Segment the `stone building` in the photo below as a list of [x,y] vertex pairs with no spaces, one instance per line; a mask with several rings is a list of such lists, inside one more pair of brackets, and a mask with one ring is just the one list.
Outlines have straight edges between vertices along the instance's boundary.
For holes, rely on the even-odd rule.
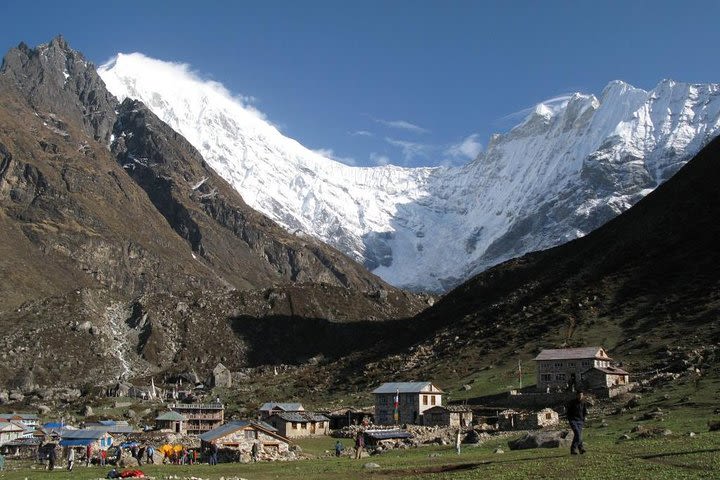
[[199,404],[187,404],[177,403],[169,406],[169,409],[180,414],[186,418],[185,426],[187,434],[192,435],[198,435],[212,430],[222,425],[224,421],[224,407],[222,403]]
[[608,356],[603,347],[583,347],[579,348],[553,349],[542,350],[538,356],[534,359],[537,363],[537,389],[542,392],[552,392],[570,390],[581,386],[583,375],[593,368],[606,368],[611,367],[612,358]]
[[289,441],[268,425],[259,422],[243,421],[233,421],[199,435],[202,448],[208,448],[215,443],[219,448],[233,452],[232,459],[249,460],[251,455],[253,443],[259,443],[261,458],[270,459],[289,454]]
[[513,409],[504,410],[498,414],[498,429],[503,431],[516,430],[534,430],[558,425],[559,421],[559,416],[557,412],[549,408],[546,408],[542,410],[533,412],[512,410]]
[[282,412],[271,415],[267,420],[280,434],[287,438],[292,438],[314,436],[324,436],[329,434],[329,429],[330,419],[324,415],[315,413],[302,411],[303,412]]
[[114,438],[107,432],[98,430],[89,430],[79,429],[77,430],[62,430],[60,433],[60,439],[59,446],[70,448],[86,448],[89,444],[94,451],[105,450],[113,445]]
[[591,390],[602,389],[609,389],[629,384],[629,373],[618,367],[608,366],[606,367],[593,367],[582,374],[582,387]]
[[[375,423],[379,425],[390,425],[406,423],[415,424],[422,424],[422,416],[425,411],[433,407],[442,405],[442,396],[444,392],[430,382],[394,382],[383,384],[372,392],[375,396]],[[394,419],[394,405],[396,395],[398,399],[398,420]]]
[[305,410],[301,403],[283,402],[265,402],[259,409],[260,419],[266,419],[273,415],[278,413],[289,412],[301,412]]
[[437,406],[427,409],[423,414],[423,425],[428,426],[448,426],[458,428],[464,428],[472,425],[473,413],[469,407],[458,405],[449,405],[447,406]]
[[155,419],[156,423],[156,430],[168,430],[172,432],[184,435],[187,433],[187,417],[175,411],[169,411],[161,414]]

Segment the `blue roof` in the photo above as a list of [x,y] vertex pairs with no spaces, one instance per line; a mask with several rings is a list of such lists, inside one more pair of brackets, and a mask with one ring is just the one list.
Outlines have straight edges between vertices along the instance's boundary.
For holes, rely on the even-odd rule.
[[63,428],[67,425],[61,422],[48,422],[43,425],[43,428],[48,429],[58,429]]
[[95,441],[95,439],[87,438],[79,438],[75,439],[62,439],[58,444],[63,447],[86,446],[90,444]]

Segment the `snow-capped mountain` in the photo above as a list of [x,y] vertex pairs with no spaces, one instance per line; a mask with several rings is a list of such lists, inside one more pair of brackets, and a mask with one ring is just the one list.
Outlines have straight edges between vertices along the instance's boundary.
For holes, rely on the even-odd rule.
[[363,168],[348,166],[323,156],[284,136],[254,109],[216,83],[202,80],[190,73],[187,66],[158,61],[139,54],[121,54],[98,70],[110,91],[119,98],[131,97],[143,101],[150,109],[192,143],[215,171],[233,185],[249,205],[269,216],[291,231],[315,236],[355,258],[391,284],[413,289],[444,290],[496,263],[530,251],[547,248],[584,235],[624,211],[672,175],[720,130],[720,84],[681,84],[667,79],[648,92],[619,81],[611,82],[599,96],[576,94],[562,103],[539,104],[525,120],[506,134],[494,135],[483,153],[463,167],[405,168],[390,166]]

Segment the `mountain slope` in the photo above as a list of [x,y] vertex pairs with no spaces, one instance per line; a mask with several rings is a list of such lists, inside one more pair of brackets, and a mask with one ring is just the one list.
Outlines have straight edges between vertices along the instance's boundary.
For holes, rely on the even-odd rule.
[[371,168],[350,167],[324,157],[287,138],[255,111],[214,82],[203,82],[190,73],[187,67],[161,62],[138,54],[120,55],[98,71],[117,98],[137,98],[191,142],[216,171],[240,192],[248,203],[293,232],[300,231],[322,239],[360,261],[391,284],[417,289],[445,290],[492,265],[530,251],[547,248],[584,235],[626,209],[666,180],[718,133],[720,126],[720,85],[695,85],[664,81],[648,92],[621,82],[611,82],[599,96],[576,94],[560,103],[538,105],[524,121],[505,135],[495,135],[479,158],[462,167],[409,169],[391,166]]
[[399,371],[398,376],[447,375],[449,383],[466,381],[492,365],[516,366],[519,359],[530,360],[543,348],[602,344],[636,373],[651,364],[658,354],[672,347],[687,349],[720,345],[720,223],[720,190],[717,186],[720,175],[720,139],[715,139],[673,177],[627,211],[585,237],[545,251],[532,253],[491,268],[450,292],[418,318],[418,330],[432,333],[399,356],[382,360],[367,367],[380,372],[388,368]]
[[[23,45],[8,52],[0,70],[0,260],[0,326],[3,330],[0,381],[34,388],[35,384],[76,384],[98,378],[108,381],[164,371],[172,366],[202,369],[213,368],[205,362],[235,352],[233,366],[240,367],[251,360],[243,354],[243,340],[265,316],[283,315],[288,323],[309,321],[345,323],[410,317],[427,306],[427,299],[396,290],[344,255],[312,238],[290,234],[263,215],[248,207],[238,193],[211,169],[193,146],[138,101],[115,102],[89,62],[59,37],[32,50]],[[245,320],[231,329],[231,319],[237,316]],[[191,355],[202,345],[204,356]],[[280,300],[292,296],[287,306]],[[90,370],[75,367],[93,364]]]

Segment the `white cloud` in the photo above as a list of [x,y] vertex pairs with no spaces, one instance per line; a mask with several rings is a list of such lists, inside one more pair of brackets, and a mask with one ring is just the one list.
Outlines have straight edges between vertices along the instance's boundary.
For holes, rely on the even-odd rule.
[[522,120],[532,112],[540,105],[544,105],[549,107],[553,110],[563,107],[573,95],[573,93],[563,93],[563,94],[550,98],[544,100],[535,104],[534,105],[506,115],[499,118],[498,121],[511,121],[509,120],[517,121]]
[[380,166],[389,165],[390,163],[390,159],[388,156],[376,153],[377,152],[371,152],[369,156],[371,162],[375,164],[376,166]]
[[336,156],[335,152],[331,149],[327,148],[322,148],[318,149],[311,150],[315,153],[322,156],[347,165],[352,166],[357,166],[357,162],[352,157],[346,157]]
[[431,145],[407,141],[395,139],[386,136],[385,141],[389,144],[401,149],[402,154],[405,161],[408,162],[417,157],[428,157],[431,151],[437,147]]
[[463,157],[467,159],[472,160],[476,158],[483,148],[482,144],[480,143],[478,134],[471,134],[462,141],[448,147],[445,152],[448,155],[455,158],[459,157]]
[[429,130],[417,125],[407,121],[403,120],[387,120],[376,118],[371,117],[375,122],[383,125],[390,128],[399,129],[419,134],[428,133]]
[[364,130],[356,130],[358,131],[347,132],[352,136],[362,136],[373,137],[374,135],[372,132]]

